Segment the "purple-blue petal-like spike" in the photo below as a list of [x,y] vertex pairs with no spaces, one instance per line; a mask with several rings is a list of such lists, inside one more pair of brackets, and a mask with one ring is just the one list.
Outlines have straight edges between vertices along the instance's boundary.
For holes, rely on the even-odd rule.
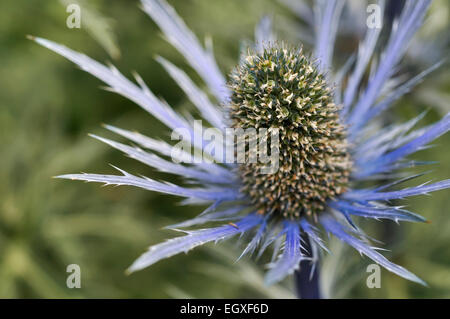
[[237,234],[241,234],[250,230],[258,225],[263,221],[263,217],[258,214],[250,214],[234,224],[226,225],[218,227],[187,232],[187,235],[175,238],[159,244],[149,247],[148,251],[142,255],[126,270],[131,273],[147,267],[163,259],[173,256],[182,252],[186,252],[196,247],[212,241],[216,242],[230,237]]
[[147,88],[140,88],[125,77],[114,67],[109,68],[85,55],[70,49],[64,46],[42,38],[31,38],[41,45],[63,56],[77,65],[83,70],[93,75],[110,86],[110,90],[119,94],[129,99],[142,107],[171,129],[184,128],[191,132],[190,136],[193,136],[193,131],[189,124],[160,100]]
[[[375,49],[378,38],[382,28],[368,28],[365,37],[363,41],[360,45],[358,49],[358,55],[355,67],[353,71],[348,80],[348,83],[344,93],[343,107],[342,116],[345,117],[348,112],[357,92],[359,86],[362,78]],[[380,12],[383,13],[385,4],[385,0],[377,2],[380,7]]]
[[431,192],[440,190],[450,188],[450,179],[449,179],[431,184],[422,185],[408,188],[396,191],[386,192],[378,192],[370,190],[359,190],[349,191],[341,196],[345,199],[359,201],[365,201],[386,200],[399,199],[407,197],[427,194]]
[[176,152],[173,152],[173,146],[163,141],[154,139],[136,132],[118,128],[110,125],[105,125],[105,128],[130,140],[144,148],[157,152],[165,156],[169,156],[175,161],[181,163],[191,163],[194,158],[194,163],[192,165],[206,171],[226,177],[231,180],[236,178],[235,174],[231,171],[215,163],[209,163],[203,162],[197,164],[195,160],[196,156],[195,152],[192,154],[187,151],[180,149]]
[[366,139],[364,139],[358,144],[353,152],[357,167],[361,167],[364,168],[364,164],[375,158],[377,158],[389,151],[397,148],[403,144],[421,135],[427,128],[422,128],[411,133],[407,133],[426,115],[426,111],[422,113],[410,120],[401,124],[393,124],[377,130],[371,136]]
[[278,282],[288,275],[293,273],[299,266],[299,262],[303,257],[301,250],[302,249],[301,245],[300,228],[298,222],[285,222],[284,228],[286,235],[283,253],[281,255],[277,261],[271,265],[270,264],[271,269],[267,274],[265,278],[265,282],[269,285]]
[[321,237],[317,235],[316,231],[317,231],[316,227],[315,227],[308,222],[304,217],[300,221],[300,225],[303,231],[309,236],[310,240],[311,240],[317,244],[323,249],[328,252],[329,252],[329,250],[325,245]]
[[346,212],[349,214],[368,218],[379,219],[388,219],[396,221],[396,222],[401,220],[405,221],[418,222],[423,222],[427,220],[419,215],[402,209],[390,207],[381,207],[365,206],[358,204],[352,204],[348,202],[344,201],[336,201],[334,202],[330,202],[329,206],[341,212]]
[[315,17],[319,21],[315,21],[316,33],[316,40],[315,55],[318,60],[318,65],[321,71],[327,71],[330,67],[334,49],[334,44],[338,26],[339,19],[343,9],[344,1],[338,0],[317,0],[314,9],[315,13]]
[[193,219],[189,219],[179,223],[171,225],[164,227],[167,229],[172,229],[176,230],[182,228],[190,227],[195,225],[199,225],[214,221],[220,221],[236,219],[238,218],[238,214],[242,212],[246,207],[242,206],[233,206],[233,207],[216,211],[210,207],[209,207],[203,212],[194,218]]
[[144,10],[154,21],[161,29],[164,33],[168,41],[185,57],[187,61],[197,72],[202,78],[215,96],[219,102],[223,102],[228,98],[229,94],[225,80],[216,63],[211,51],[207,51],[203,49],[195,35],[189,29],[171,6],[164,0],[141,0],[142,6]]
[[421,25],[431,0],[418,0],[416,1],[407,1],[397,25],[395,25],[387,46],[381,57],[379,65],[374,75],[370,80],[366,89],[351,112],[348,123],[352,125],[358,125],[359,121],[364,118],[367,112],[377,99],[383,87],[392,75],[398,62],[402,57],[411,39],[417,30]]
[[201,114],[204,119],[205,119],[214,126],[222,130],[225,128],[224,118],[224,114],[222,114],[216,106],[212,104],[207,95],[199,88],[193,82],[186,73],[165,59],[161,57],[157,57],[157,61],[162,65],[169,74],[182,89],[197,108]]
[[359,177],[363,177],[382,172],[388,169],[392,163],[396,162],[413,153],[419,150],[425,145],[449,131],[450,127],[450,112],[445,117],[425,131],[423,134],[393,151],[378,157],[364,164],[364,168],[356,175]]
[[[343,101],[341,100],[343,99],[342,95],[343,91],[342,88],[344,84],[344,79],[346,79],[349,72],[356,59],[355,54],[352,54],[346,61],[338,70],[339,71],[335,72],[334,77],[332,80],[335,86],[334,95],[335,104],[342,105]],[[344,118],[346,111],[344,106],[341,112],[341,118]]]
[[149,166],[157,169],[163,172],[174,174],[184,177],[198,180],[204,182],[216,184],[218,183],[227,184],[231,183],[233,180],[226,176],[222,176],[215,174],[212,172],[205,172],[193,167],[189,167],[166,160],[154,154],[149,153],[139,148],[130,146],[91,134],[92,137],[109,145],[125,153],[130,157],[139,161]]
[[275,244],[273,248],[272,259],[273,261],[278,254],[279,248],[278,242],[283,239],[281,237],[285,234],[285,230],[286,229],[282,228],[281,224],[275,221],[271,221],[267,227],[267,232],[263,238],[263,240],[258,251],[256,258],[260,258],[264,252],[268,247],[274,243],[276,243]]
[[72,50],[64,46],[42,38],[32,37],[37,43],[63,56],[79,66],[83,70],[93,75],[110,86],[108,89],[125,97],[139,105],[171,129],[184,129],[179,131],[183,136],[184,140],[201,149],[205,146],[203,140],[193,138],[195,135],[193,129],[189,123],[164,102],[159,99],[153,94],[140,77],[136,75],[136,80],[140,83],[140,88],[125,77],[114,67],[107,67],[83,54]]
[[404,268],[395,264],[391,262],[385,257],[379,253],[372,247],[363,242],[347,233],[344,226],[338,222],[332,217],[329,215],[325,215],[320,218],[321,223],[327,232],[331,233],[335,236],[342,241],[355,248],[361,254],[365,255],[388,270],[404,278],[418,283],[423,285],[427,285],[424,281],[415,275]]
[[255,250],[260,244],[265,235],[267,235],[266,231],[267,229],[267,217],[264,219],[255,235],[253,235],[252,239],[248,244],[239,257],[238,260],[242,258],[244,256],[248,254],[253,254]]
[[412,175],[401,178],[397,180],[391,182],[387,184],[382,185],[375,188],[374,191],[378,192],[392,187],[403,183],[422,176],[430,172],[428,171],[429,172],[425,172]]
[[377,159],[377,164],[380,165],[390,164],[403,158],[406,156],[415,152],[423,146],[427,144],[437,138],[449,131],[450,127],[450,112],[445,117],[435,124],[423,134],[417,138],[393,151]]
[[183,197],[200,199],[208,201],[216,201],[221,200],[225,201],[232,200],[236,200],[242,197],[242,195],[237,189],[223,188],[200,189],[186,188],[180,186],[167,183],[158,182],[147,177],[138,177],[118,168],[114,167],[124,175],[121,175],[85,174],[87,173],[77,174],[70,174],[57,176],[56,178],[87,181],[88,182],[96,182],[103,183],[106,185],[126,185],[133,186],[149,190]]
[[388,109],[391,104],[405,94],[409,92],[412,88],[418,84],[429,74],[440,67],[443,63],[443,60],[433,65],[427,69],[423,71],[409,80],[395,89],[382,100],[371,108],[366,115],[359,124],[359,126],[363,125],[387,109]]

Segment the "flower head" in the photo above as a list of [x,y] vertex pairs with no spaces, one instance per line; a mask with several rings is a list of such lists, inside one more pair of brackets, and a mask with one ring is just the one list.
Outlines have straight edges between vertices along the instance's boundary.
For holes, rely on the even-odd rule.
[[[450,114],[432,126],[412,130],[422,115],[408,122],[377,129],[371,124],[400,97],[407,92],[438,64],[402,84],[394,73],[412,37],[421,24],[430,2],[426,0],[408,1],[393,29],[377,63],[371,62],[376,53],[380,28],[368,29],[354,60],[350,60],[336,73],[331,66],[334,41],[343,1],[316,1],[314,20],[316,39],[313,62],[301,49],[282,44],[263,45],[264,36],[273,37],[267,18],[257,29],[258,42],[232,74],[228,84],[216,65],[211,51],[204,49],[171,7],[164,0],[142,0],[143,8],[160,27],[171,44],[176,47],[203,80],[217,101],[211,101],[181,69],[161,58],[157,59],[179,85],[207,121],[223,132],[229,123],[232,127],[253,128],[277,128],[281,131],[279,152],[280,168],[277,172],[263,176],[258,173],[258,162],[233,165],[217,163],[196,163],[188,166],[165,159],[171,155],[171,145],[140,134],[110,126],[108,129],[141,146],[135,147],[98,137],[101,141],[158,170],[181,176],[202,186],[196,188],[170,184],[134,175],[119,169],[120,175],[72,174],[60,177],[118,185],[129,185],[186,198],[185,203],[209,203],[209,207],[196,218],[171,226],[178,229],[201,225],[213,221],[226,221],[222,226],[185,231],[186,235],[150,247],[128,270],[135,271],[149,266],[163,259],[203,244],[247,233],[250,239],[242,255],[259,250],[259,255],[274,243],[274,256],[267,277],[267,283],[277,282],[298,268],[300,261],[308,259],[307,254],[316,254],[312,261],[317,261],[318,247],[326,248],[319,233],[323,229],[396,274],[412,281],[423,283],[417,276],[388,260],[368,243],[368,239],[352,220],[353,216],[398,221],[425,221],[421,216],[390,204],[391,200],[415,196],[450,187],[450,179],[403,189],[398,185],[417,176],[398,177],[395,170],[423,163],[407,160],[407,156],[417,151],[450,129]],[[194,132],[194,125],[155,96],[140,77],[136,76],[137,86],[113,67],[109,68],[81,54],[47,40],[35,38],[37,42],[64,56],[109,85],[111,90],[135,102],[172,130],[182,128],[187,132]],[[186,141],[199,150],[205,148],[205,142],[186,134]],[[361,188],[361,181],[385,181],[374,188]],[[301,238],[309,238],[312,252],[306,252]],[[370,64],[372,71],[368,81],[362,79]],[[178,161],[190,155],[178,153]]]
[[231,108],[230,115],[233,120],[233,126],[243,128],[276,128],[280,130],[279,161],[281,165],[276,173],[265,175],[260,172],[261,163],[249,163],[240,166],[240,178],[244,186],[241,190],[249,196],[262,213],[288,217],[311,216],[324,210],[327,201],[344,192],[348,184],[351,164],[347,146],[345,128],[340,122],[338,108],[333,101],[333,97],[324,77],[303,53],[301,49],[292,48],[284,44],[269,46],[260,54],[249,53],[231,76]]

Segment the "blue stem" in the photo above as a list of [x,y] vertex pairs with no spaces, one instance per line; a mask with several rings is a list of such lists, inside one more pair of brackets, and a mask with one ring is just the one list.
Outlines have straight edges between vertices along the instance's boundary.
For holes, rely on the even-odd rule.
[[[315,266],[314,272],[311,277],[312,268],[312,264],[309,260],[305,260],[300,262],[299,270],[294,273],[295,282],[297,294],[298,298],[307,299],[321,299],[320,286],[319,282],[320,276],[319,271],[319,267]],[[301,236],[304,243],[304,248],[310,255],[311,249],[308,236]]]

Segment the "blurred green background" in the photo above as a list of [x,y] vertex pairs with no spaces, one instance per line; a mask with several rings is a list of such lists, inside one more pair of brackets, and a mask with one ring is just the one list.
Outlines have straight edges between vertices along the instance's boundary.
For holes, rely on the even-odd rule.
[[[102,122],[156,137],[167,138],[169,131],[139,107],[119,96],[99,89],[101,83],[66,60],[26,39],[27,34],[44,37],[66,45],[101,61],[111,61],[128,77],[134,69],[140,74],[155,94],[164,98],[176,109],[185,112],[194,109],[177,86],[154,59],[155,55],[161,55],[183,68],[201,85],[199,79],[182,58],[162,37],[158,28],[139,7],[139,1],[103,0],[79,1],[82,9],[82,29],[66,28],[66,5],[75,1],[18,0],[0,3],[0,202],[0,298],[170,298],[174,297],[233,298],[257,297],[270,298],[294,298],[289,279],[277,286],[267,287],[263,284],[264,264],[245,259],[235,264],[239,251],[233,242],[212,244],[158,263],[150,268],[129,276],[123,272],[146,248],[176,234],[162,227],[194,216],[201,208],[177,206],[174,198],[128,187],[111,187],[52,179],[55,175],[80,172],[112,173],[111,163],[129,171],[157,178],[171,178],[156,172],[87,136],[90,132],[108,137],[113,136],[101,127]],[[329,297],[364,298],[450,298],[450,225],[448,192],[442,191],[431,196],[417,198],[407,202],[409,208],[431,220],[430,224],[402,224],[361,221],[371,235],[382,240],[390,258],[414,272],[430,284],[428,289],[406,281],[383,270],[381,289],[367,289],[365,267],[371,262],[354,251],[332,241],[333,255],[326,257],[323,268],[325,288]],[[298,42],[296,27],[301,25],[293,13],[277,1],[261,0],[240,1],[169,0],[199,39],[212,35],[217,62],[226,75],[238,60],[241,40],[252,40],[255,26],[263,15],[271,13],[278,38]],[[428,108],[430,112],[420,125],[431,123],[449,111],[450,73],[446,64],[431,75],[412,93],[402,99],[386,121],[409,119]],[[450,135],[435,141],[436,147],[419,152],[420,159],[440,161],[430,167],[433,171],[416,183],[450,177]],[[433,4],[434,20],[424,27],[422,38],[439,37],[448,27],[448,1],[438,1]],[[66,288],[66,266],[77,263],[81,268],[81,289]],[[412,55],[407,59],[405,72],[414,74],[430,64]],[[343,60],[355,47],[355,42],[338,40],[337,61]],[[448,55],[448,46],[441,52]]]

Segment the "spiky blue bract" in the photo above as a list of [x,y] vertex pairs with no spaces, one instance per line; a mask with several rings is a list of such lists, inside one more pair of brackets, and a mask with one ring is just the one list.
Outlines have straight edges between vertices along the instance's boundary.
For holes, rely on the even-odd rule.
[[[407,1],[401,15],[394,23],[386,46],[382,48],[378,40],[383,29],[368,29],[356,53],[337,72],[333,71],[333,50],[340,16],[345,8],[340,0],[317,0],[313,9],[289,0],[282,0],[305,20],[316,36],[314,50],[318,68],[326,73],[327,82],[337,88],[335,93],[336,103],[342,103],[340,121],[347,126],[353,166],[348,190],[328,202],[327,208],[313,219],[306,215],[299,218],[273,218],[269,215],[257,214],[245,194],[240,191],[240,184],[235,165],[222,165],[215,163],[195,163],[189,166],[180,164],[192,156],[184,151],[176,154],[174,163],[165,158],[173,156],[170,144],[137,133],[107,125],[107,129],[139,145],[140,147],[130,146],[97,136],[95,138],[158,170],[185,178],[188,186],[175,185],[133,175],[120,169],[121,175],[71,174],[58,177],[115,185],[129,185],[184,198],[183,204],[205,204],[209,205],[198,217],[168,227],[178,229],[223,221],[223,226],[186,231],[185,235],[151,247],[128,270],[135,271],[149,266],[159,261],[203,244],[229,238],[238,234],[250,239],[241,256],[255,252],[258,258],[269,246],[273,245],[273,255],[266,281],[272,283],[279,281],[299,267],[300,260],[309,259],[313,262],[319,260],[318,247],[327,249],[321,237],[321,228],[399,276],[423,284],[422,280],[407,270],[390,262],[370,245],[367,238],[357,226],[352,217],[422,222],[424,218],[399,206],[392,206],[391,201],[450,188],[450,179],[406,188],[397,188],[401,183],[416,178],[419,174],[397,179],[397,170],[426,163],[406,159],[409,155],[426,147],[430,142],[449,131],[450,125],[450,114],[435,124],[414,130],[424,113],[407,122],[374,129],[379,117],[397,100],[419,83],[429,73],[442,64],[437,64],[404,82],[396,73],[409,42],[422,23],[430,2],[426,0]],[[230,99],[230,92],[213,56],[211,46],[205,49],[172,8],[163,0],[141,0],[143,9],[159,26],[167,39],[185,58],[188,63],[199,75],[216,100],[211,99],[179,67],[160,57],[156,58],[186,94],[204,119],[221,130],[229,124],[222,105]],[[176,112],[162,100],[155,96],[140,77],[136,75],[137,86],[113,67],[107,67],[84,55],[43,38],[32,38],[38,43],[67,58],[108,85],[109,89],[133,101],[171,129],[183,128],[191,134],[194,130],[191,122]],[[257,42],[251,47],[259,53],[274,40],[270,18],[266,16],[256,28]],[[359,181],[375,181],[390,180],[387,184],[361,189]],[[187,133],[184,140],[200,150],[205,147],[204,141],[194,139]],[[302,245],[302,238],[309,239],[312,252],[306,252]],[[362,81],[369,67],[372,71],[368,81]],[[385,1],[378,1],[382,9]]]
[[286,221],[284,227],[284,231],[286,235],[283,251],[278,260],[274,264],[270,265],[272,269],[267,273],[266,279],[266,283],[271,284],[279,281],[299,267],[299,262],[304,258],[302,250],[300,233],[299,224],[296,222]]
[[413,274],[402,267],[395,264],[389,261],[382,255],[375,250],[375,248],[368,245],[367,244],[351,235],[349,235],[344,226],[337,221],[332,217],[326,215],[321,218],[321,224],[324,226],[325,230],[331,233],[346,243],[354,248],[359,252],[367,256],[390,271],[406,279],[425,285],[425,282]]
[[216,242],[220,240],[225,239],[234,235],[244,233],[250,230],[262,222],[263,218],[257,214],[251,214],[238,221],[233,225],[225,225],[220,227],[191,231],[186,231],[187,235],[185,236],[172,239],[160,244],[150,247],[148,251],[141,256],[129,267],[128,271],[131,272],[145,268],[153,264],[162,259],[167,258],[179,253],[187,251],[195,247],[212,241]]
[[424,17],[430,4],[431,0],[420,0],[416,1],[407,1],[399,19],[394,25],[386,48],[382,54],[380,62],[373,76],[370,80],[364,92],[359,99],[351,112],[348,123],[353,125],[352,131],[358,129],[364,122],[364,118],[367,112],[379,96],[383,88],[394,72],[396,65],[404,54],[411,39],[417,30],[421,26]]
[[322,71],[326,71],[330,66],[334,48],[334,44],[338,28],[338,22],[344,5],[344,1],[336,0],[317,0],[314,7],[316,21],[315,22],[316,42],[315,51],[315,55],[318,59],[319,67]]

